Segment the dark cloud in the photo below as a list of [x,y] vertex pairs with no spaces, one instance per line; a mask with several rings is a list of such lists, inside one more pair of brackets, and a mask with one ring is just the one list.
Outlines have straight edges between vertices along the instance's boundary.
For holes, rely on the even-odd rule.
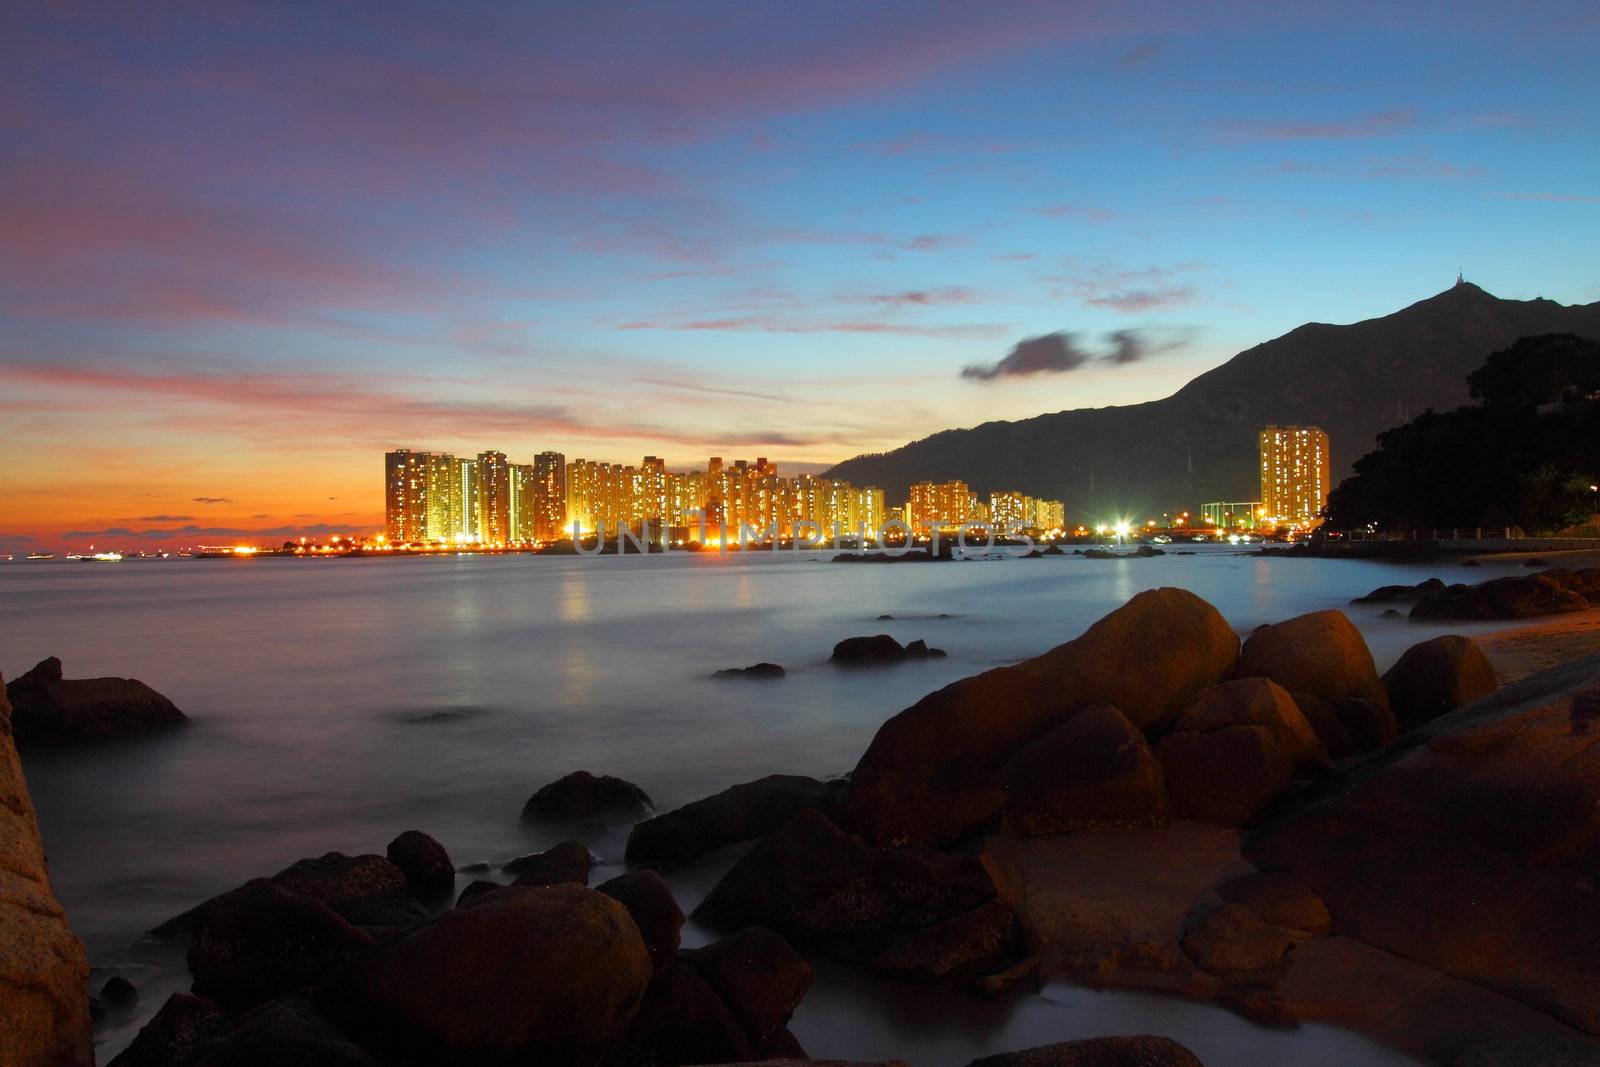
[[991,364],[970,363],[961,370],[961,376],[970,380],[989,381],[1000,378],[1064,373],[1076,370],[1092,363],[1123,365],[1137,362],[1147,357],[1181,347],[1187,341],[1182,337],[1158,341],[1151,338],[1148,330],[1122,329],[1105,334],[1100,345],[1091,350],[1083,345],[1077,332],[1061,331],[1022,340],[1003,358]]
[[195,516],[180,515],[156,514],[136,517],[129,521],[144,522],[187,522],[194,521]]
[[204,504],[213,504],[232,503],[231,498],[221,497],[197,496],[190,499],[194,502]]

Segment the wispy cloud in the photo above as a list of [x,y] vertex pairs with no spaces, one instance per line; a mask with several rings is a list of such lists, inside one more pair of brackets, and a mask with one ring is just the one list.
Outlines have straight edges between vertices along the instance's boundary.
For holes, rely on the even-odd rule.
[[1124,365],[1138,362],[1144,358],[1183,347],[1187,336],[1156,341],[1149,330],[1123,329],[1104,334],[1101,345],[1094,348],[1084,347],[1079,332],[1061,331],[1018,341],[1004,358],[989,364],[973,363],[962,368],[960,376],[968,380],[989,381],[1005,378],[1067,373],[1094,363]]
[[[211,496],[197,496],[190,499],[194,502],[202,504],[211,505],[232,503],[232,498]],[[143,521],[164,521],[159,519],[151,519]]]
[[1366,173],[1368,177],[1383,178],[1426,179],[1452,181],[1475,179],[1482,176],[1481,168],[1475,165],[1459,165],[1421,155],[1400,155],[1383,157],[1371,157],[1366,162]]
[[1213,129],[1219,139],[1226,143],[1370,139],[1393,135],[1415,127],[1418,122],[1415,109],[1407,107],[1332,120],[1250,121],[1228,121],[1214,124]]
[[904,308],[931,307],[971,303],[977,300],[979,294],[973,289],[963,286],[946,286],[893,292],[846,294],[841,297],[847,302],[856,302],[889,307]]
[[658,330],[716,332],[758,332],[804,334],[833,332],[859,334],[880,334],[940,338],[982,338],[1003,336],[1007,329],[1007,324],[923,325],[874,321],[802,321],[762,315],[672,322],[637,320],[620,324],[616,329],[625,331]]
[[1110,264],[1092,263],[1069,259],[1067,273],[1048,277],[1044,280],[1063,285],[1062,295],[1071,297],[1086,305],[1130,314],[1190,305],[1198,301],[1198,291],[1193,285],[1181,281],[1182,277],[1201,269],[1202,264],[1190,261],[1170,266],[1154,265],[1142,268],[1124,268]]
[[1600,195],[1547,192],[1506,192],[1493,194],[1495,198],[1505,200],[1576,204],[1591,204],[1600,203]]
[[1078,218],[1094,221],[1109,221],[1119,217],[1116,212],[1096,207],[1071,203],[1058,203],[1042,207],[1030,209],[1031,214],[1056,218]]

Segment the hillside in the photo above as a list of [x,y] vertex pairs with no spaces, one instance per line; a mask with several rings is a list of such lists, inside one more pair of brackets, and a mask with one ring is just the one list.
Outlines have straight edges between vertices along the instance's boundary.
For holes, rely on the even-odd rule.
[[1164,399],[1128,406],[1063,411],[1016,422],[989,422],[973,428],[944,431],[886,453],[858,456],[834,466],[826,476],[885,487],[888,503],[902,502],[912,481],[960,478],[982,493],[1009,488],[1063,501],[1074,522],[1151,513],[1217,500],[1254,500],[1258,494],[1256,435],[1261,425],[1314,423],[1329,432],[1334,484],[1349,473],[1350,464],[1374,447],[1376,434],[1430,407],[1443,411],[1468,402],[1466,376],[1492,352],[1526,335],[1561,331],[1600,339],[1600,303],[1568,307],[1548,300],[1504,301],[1467,282],[1392,314],[1350,325],[1308,324],[1243,352]]

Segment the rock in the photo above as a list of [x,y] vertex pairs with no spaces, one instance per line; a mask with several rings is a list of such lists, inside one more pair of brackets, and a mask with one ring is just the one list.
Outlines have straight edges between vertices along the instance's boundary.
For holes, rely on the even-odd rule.
[[1256,979],[1272,976],[1281,971],[1294,945],[1294,939],[1288,931],[1264,921],[1248,904],[1227,903],[1203,916],[1185,930],[1180,942],[1183,951],[1200,970],[1219,977]]
[[1600,1033],[1600,1000],[1595,994],[1600,956],[1600,897],[1592,883],[1600,864],[1600,702],[1600,656],[1593,656],[1525,678],[1410,732],[1337,792],[1260,831],[1249,843],[1246,855],[1261,868],[1287,872],[1325,901],[1337,933],[1502,994],[1590,1033]]
[[1192,702],[1197,691],[1231,677],[1238,653],[1237,638],[1217,610],[1189,592],[1168,588],[1141,593],[1091,627],[1084,635],[1030,660],[963,679],[928,696],[883,724],[856,768],[840,820],[877,845],[941,844],[955,839],[1002,811],[1008,796],[993,776],[1018,749],[1085,707],[1115,706],[1134,726],[1148,734],[1161,728]]
[[1284,756],[1290,760],[1297,776],[1313,776],[1328,769],[1330,760],[1326,749],[1290,694],[1267,678],[1252,677],[1234,680],[1203,690],[1192,705],[1181,714],[1172,728],[1174,733],[1185,732],[1209,733],[1241,726],[1259,726],[1266,729]]
[[872,636],[848,638],[836,643],[830,659],[837,664],[848,666],[867,666],[901,662],[908,659],[945,657],[946,653],[941,649],[929,648],[924,640],[916,639],[903,646],[890,635],[881,634]]
[[713,677],[737,679],[741,678],[763,680],[772,680],[784,678],[786,673],[782,666],[774,663],[766,662],[760,662],[744,668],[727,668],[716,671]]
[[1246,983],[1225,986],[1217,992],[1216,1003],[1262,1026],[1284,1029],[1293,1029],[1299,1027],[1299,1018],[1284,998],[1272,989]]
[[1557,577],[1546,574],[1493,579],[1474,586],[1455,584],[1424,597],[1413,608],[1409,617],[1414,621],[1451,620],[1518,619],[1585,610],[1591,605],[1586,597],[1563,584]]
[[1170,734],[1160,740],[1156,752],[1163,769],[1169,803],[1175,816],[1223,826],[1250,826],[1266,815],[1295,778],[1295,766],[1268,728],[1256,725],[1230,726],[1209,732],[1185,731]]
[[1566,568],[1554,568],[1546,572],[1543,577],[1555,581],[1564,588],[1581,596],[1590,602],[1592,606],[1600,604],[1600,568],[1592,567],[1574,571]]
[[99,1001],[112,1011],[123,1012],[130,1010],[137,1004],[139,997],[136,987],[124,976],[116,975],[108,979],[103,985],[98,996]]
[[1325,903],[1314,892],[1292,877],[1279,872],[1259,872],[1239,878],[1218,888],[1218,895],[1225,901],[1248,905],[1265,922],[1287,929],[1319,934],[1331,930],[1331,919]]
[[1387,697],[1369,651],[1359,631],[1342,612],[1327,609],[1258,628],[1245,641],[1240,654],[1237,678],[1267,677],[1289,692],[1305,692],[1334,702],[1343,697],[1359,697],[1387,707]]
[[223,1033],[200,1048],[193,1067],[282,1067],[288,1063],[299,1067],[377,1067],[377,1061],[319,1014],[303,996],[289,996],[264,1004],[243,1016]]
[[491,901],[446,913],[433,923],[362,955],[328,985],[321,1000],[330,1017],[385,1059],[402,1050],[416,1059],[523,1058],[535,1063],[555,1053],[605,1048],[622,1040],[637,1014],[651,980],[651,960],[634,922],[622,904],[608,896],[573,884],[512,891]]
[[1010,907],[996,899],[969,911],[945,920],[927,929],[903,935],[870,960],[874,969],[902,978],[929,980],[956,978],[982,978],[1028,958],[1026,939],[1019,921]]
[[1394,609],[1387,609],[1380,613],[1380,617],[1394,619],[1404,619],[1405,615]]
[[1394,714],[1388,705],[1356,697],[1346,697],[1333,701],[1336,716],[1350,738],[1353,746],[1360,752],[1372,751],[1388,744],[1398,736],[1398,728]]
[[1380,587],[1365,596],[1352,599],[1351,604],[1388,603],[1418,600],[1423,596],[1445,588],[1445,584],[1441,579],[1434,577],[1416,585],[1389,585]]
[[271,881],[295,895],[324,903],[353,925],[379,927],[409,926],[427,918],[427,912],[412,894],[404,871],[386,858],[372,854],[352,856],[337,852],[329,852],[319,857],[302,859],[274,875]]
[[1494,668],[1476,643],[1464,636],[1446,635],[1411,646],[1382,678],[1397,720],[1408,728],[1431,720],[1494,691],[1498,686]]
[[650,798],[642,789],[630,782],[611,776],[595,776],[586,771],[577,771],[542,787],[527,801],[522,812],[523,821],[566,822],[628,822],[648,815],[652,809]]
[[373,942],[324,903],[292,893],[267,879],[257,879],[210,902],[199,922],[187,958],[195,992],[236,1010],[245,1010],[325,978]]
[[540,886],[564,883],[587,884],[593,861],[591,854],[582,842],[569,840],[560,843],[543,852],[526,855],[513,860],[503,866],[504,872],[517,875],[514,884],[518,886]]
[[110,1061],[110,1067],[181,1067],[191,1061],[196,1050],[211,1039],[220,1036],[232,1022],[233,1014],[214,1001],[187,993],[174,993],[138,1033],[128,1047]]
[[816,943],[851,958],[870,960],[898,939],[963,914],[998,897],[993,877],[979,860],[920,849],[895,850],[872,847],[839,829],[820,813],[807,810],[762,841],[736,863],[695,910],[694,917],[717,929],[735,929],[753,925],[771,927],[799,941]]
[[654,973],[659,976],[675,960],[680,942],[680,932],[685,918],[665,881],[652,870],[641,869],[615,877],[598,886],[596,890],[622,903],[639,929],[643,941],[651,956]]
[[387,845],[386,854],[387,860],[402,872],[413,892],[425,896],[446,895],[453,890],[455,883],[455,869],[446,850],[432,837],[418,830],[409,830],[400,834]]
[[842,640],[835,645],[830,658],[836,663],[851,665],[867,665],[898,662],[906,657],[905,648],[892,636],[885,634],[871,636],[853,637]]
[[696,969],[687,963],[671,964],[650,991],[634,1025],[631,1042],[647,1050],[657,1063],[669,1065],[724,1063],[752,1058],[754,1052],[749,1039],[729,1008]]
[[188,721],[185,715],[165,697],[138,680],[113,678],[63,680],[59,658],[49,657],[5,687],[12,707],[12,730],[17,746],[55,746],[120,738],[181,725]]
[[1338,710],[1332,702],[1309,693],[1296,692],[1291,695],[1302,714],[1314,731],[1331,759],[1340,760],[1355,754],[1359,751],[1339,716]]
[[1008,794],[1005,810],[1006,824],[1023,835],[1053,834],[1094,826],[1161,826],[1167,822],[1167,800],[1160,765],[1142,734],[1115,707],[1086,707],[1013,754],[995,778]]
[[625,852],[628,864],[658,866],[685,863],[704,854],[738,842],[773,832],[804,809],[830,810],[834,801],[828,785],[816,779],[790,775],[774,775],[730,787],[722,792],[639,823],[631,831]]
[[455,905],[456,909],[484,902],[490,894],[512,889],[513,887],[485,880],[475,880],[464,887],[458,896]]
[[1204,1067],[1201,1061],[1185,1047],[1169,1038],[1147,1035],[1096,1038],[1067,1042],[985,1057],[972,1061],[969,1067]]
[[682,959],[694,967],[731,1011],[754,1046],[759,1046],[787,1023],[815,978],[811,967],[778,934],[763,928],[749,928],[721,941],[682,954]]
[[4,1050],[0,1052],[0,1061],[22,1067],[90,1064],[94,1061],[87,989],[89,968],[81,941],[74,935],[51,887],[35,814],[12,735],[12,711],[4,688],[0,688],[0,1018],[3,1022]]

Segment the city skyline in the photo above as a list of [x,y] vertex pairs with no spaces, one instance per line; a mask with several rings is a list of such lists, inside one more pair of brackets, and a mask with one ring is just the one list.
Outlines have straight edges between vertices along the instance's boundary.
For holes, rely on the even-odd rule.
[[1501,296],[1585,303],[1600,297],[1586,238],[1600,204],[1588,140],[1596,86],[1583,74],[1595,24],[1584,5],[1393,10],[1368,19],[1311,7],[1174,9],[840,5],[818,19],[744,5],[710,6],[692,20],[673,10],[385,7],[381,21],[355,6],[304,11],[247,3],[186,10],[17,5],[0,15],[0,49],[12,91],[0,113],[0,369],[8,383],[0,550],[131,537],[151,543],[377,526],[365,456],[393,445],[396,427],[448,449],[484,434],[520,454],[542,446],[581,456],[764,454],[792,469],[814,469],[953,427],[1163,397],[1234,353],[1307,321],[1356,322],[1436,291],[1460,269]]

